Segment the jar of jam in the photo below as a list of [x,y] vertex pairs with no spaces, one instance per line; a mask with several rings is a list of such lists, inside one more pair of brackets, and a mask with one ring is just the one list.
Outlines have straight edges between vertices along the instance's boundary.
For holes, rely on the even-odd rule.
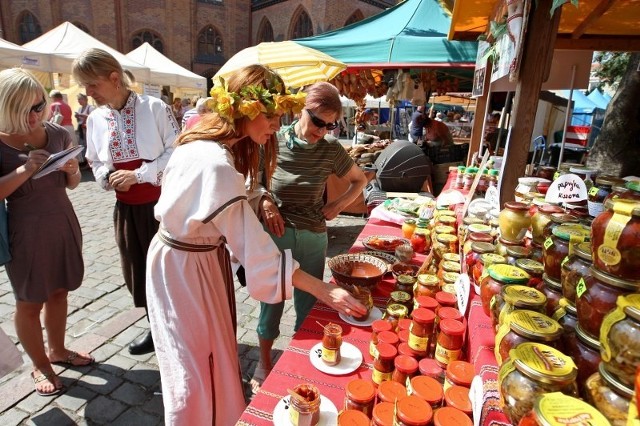
[[388,305],[383,316],[383,319],[391,323],[393,332],[397,332],[398,322],[399,320],[408,316],[408,310],[406,306],[397,303],[393,303]]
[[376,347],[378,353],[374,360],[373,364],[372,381],[378,385],[385,381],[391,380],[392,375],[394,368],[394,360],[397,355],[397,349],[393,346],[389,344],[380,342]]
[[450,362],[461,358],[462,347],[464,339],[465,327],[463,323],[459,321],[451,319],[444,319],[439,322],[439,331],[435,352],[435,359],[441,367],[446,368]]
[[386,402],[390,403],[394,403],[398,400],[408,395],[406,387],[402,384],[395,381],[390,380],[382,383],[378,387],[377,395],[378,397],[378,401]]
[[383,343],[388,344],[392,346],[397,347],[399,343],[399,337],[397,333],[392,331],[383,331],[378,334],[378,344]]
[[401,384],[406,385],[409,380],[417,374],[418,368],[418,361],[414,358],[409,356],[403,355],[398,355],[394,361],[394,369],[391,380],[397,382]]
[[420,228],[416,228],[413,233],[410,239],[410,243],[415,253],[420,253],[422,254],[427,253],[431,246],[429,235],[429,231],[425,229]]
[[460,263],[442,260],[440,263],[437,274],[438,278],[442,280],[443,278],[443,274],[446,273],[451,272],[460,273],[461,269],[461,267]]
[[439,263],[445,253],[458,253],[458,248],[459,244],[458,240],[456,236],[451,234],[439,234],[436,240],[433,244],[433,256],[437,265]]
[[[408,331],[410,327],[412,320],[409,318],[404,318],[398,321],[398,333],[401,331],[406,330]],[[412,305],[412,309],[413,311],[413,307]]]
[[410,383],[407,387],[408,393],[417,397],[428,403],[430,407],[437,408],[441,406],[444,398],[444,393],[443,386],[435,379],[425,376],[415,376],[410,381]]
[[419,398],[414,396],[408,396],[399,400],[396,405],[394,426],[426,426],[431,423],[433,412],[432,408],[425,402]]
[[380,402],[374,406],[373,413],[372,422],[372,426],[394,426],[395,408],[395,404],[392,402]]
[[507,253],[506,251],[507,247],[514,247],[516,246],[525,247],[526,243],[526,238],[518,241],[510,241],[500,237],[497,240],[495,253],[506,257]]
[[371,326],[372,328],[371,339],[369,347],[369,353],[374,359],[377,353],[375,348],[378,343],[378,336],[380,332],[387,331],[392,331],[392,325],[390,322],[380,319],[381,320],[376,320],[372,322]]
[[559,349],[561,345],[560,339],[563,333],[563,328],[556,321],[545,315],[538,312],[523,310],[514,311],[506,318],[496,334],[495,345],[495,354],[498,365],[502,365],[509,355],[510,350],[525,342],[536,342],[543,343],[554,348]]
[[500,294],[501,289],[505,285],[513,284],[526,285],[530,278],[528,274],[522,270],[514,266],[503,264],[493,264],[488,269],[488,275],[481,281],[480,288],[480,293],[483,310],[489,318],[491,314],[491,302],[494,296]]
[[563,297],[561,283],[551,278],[544,273],[542,283],[537,287],[545,296],[547,300],[546,309],[546,314],[552,317],[558,308],[560,299]]
[[593,374],[597,372],[601,361],[600,348],[600,342],[583,331],[578,323],[575,330],[575,339],[565,343],[564,349],[564,353],[573,359],[578,369],[577,382],[580,395],[584,398],[586,394],[584,385],[589,377]]
[[619,200],[613,201],[609,200],[605,204],[605,211],[592,222],[592,233],[593,237],[592,246],[593,264],[599,269],[613,276],[626,280],[640,280],[640,257],[637,250],[640,245],[640,201]]
[[[434,412],[433,419],[433,426],[474,426],[472,421],[467,414],[454,407],[442,407]],[[491,172],[496,171],[498,170],[491,170]]]
[[587,389],[587,400],[614,425],[627,425],[629,410],[634,392],[633,388],[623,384],[614,376],[605,369],[603,363],[601,363],[598,372],[593,374],[587,381],[585,385]]
[[319,391],[313,384],[302,384],[294,387],[293,392],[299,395],[301,398],[291,397],[290,400],[290,406],[289,415],[291,423],[295,426],[313,426],[317,425],[320,419],[320,404],[321,400]]
[[436,360],[432,358],[424,358],[419,361],[419,371],[421,375],[433,378],[441,384],[444,384],[445,376],[445,370],[439,366]]
[[414,299],[414,310],[420,308],[425,308],[431,310],[436,314],[440,306],[435,298],[428,296],[415,296]]
[[446,307],[457,308],[457,300],[456,296],[450,293],[442,291],[441,291],[437,293],[436,292],[435,299],[441,307]]
[[633,387],[633,380],[635,372],[640,363],[640,294],[632,294],[626,296],[618,297],[615,309],[605,316],[600,330],[601,354],[607,370],[619,378],[621,382],[629,387]]
[[454,212],[454,215],[439,215],[435,220],[435,226],[443,225],[453,227],[454,229],[454,233],[457,233],[457,220]]
[[440,291],[440,283],[438,278],[436,275],[426,274],[421,274],[417,276],[417,281],[414,288],[414,298],[421,296],[425,296],[434,297],[437,292]]
[[405,306],[409,315],[413,309],[413,295],[407,292],[403,291],[391,291],[389,300],[387,304],[399,304]]
[[531,259],[525,258],[516,260],[515,265],[517,267],[529,274],[530,278],[527,284],[527,286],[536,288],[542,281],[542,277],[544,270],[544,266],[541,262]]
[[561,207],[553,205],[544,205],[537,208],[537,212],[532,217],[531,227],[532,231],[533,241],[540,245],[544,243],[545,238],[543,235],[544,228],[551,220],[552,214],[560,214],[565,213]]
[[554,228],[560,225],[574,224],[578,224],[579,220],[574,216],[564,213],[552,213],[551,216],[551,220],[544,226],[542,235],[545,240],[551,236]]
[[402,274],[397,276],[395,285],[394,290],[397,291],[401,291],[413,294],[413,289],[416,282],[417,278],[410,275]]
[[[399,329],[398,333],[397,333],[399,340],[399,344],[405,343],[407,343],[409,339],[409,333],[410,335],[409,329]],[[398,323],[400,324],[407,319],[403,319]],[[399,345],[398,346],[398,351],[399,349]]]
[[536,400],[533,409],[526,414],[521,419],[517,426],[546,426],[558,424],[556,419],[587,419],[585,424],[603,426],[611,426],[608,420],[595,408],[589,404],[577,398],[569,396],[559,392],[554,392],[539,396]]
[[572,341],[576,339],[575,334],[575,329],[578,322],[576,309],[574,305],[570,304],[567,299],[561,298],[558,305],[558,309],[554,313],[552,317],[555,320],[560,324],[564,331],[561,340],[561,347],[566,348],[570,345]]
[[469,388],[461,386],[454,385],[445,390],[444,398],[446,406],[455,408],[463,412],[468,416],[472,416],[472,407],[471,402],[469,398]]
[[473,379],[475,376],[475,369],[474,365],[468,362],[459,360],[455,360],[448,364],[445,375],[444,387],[445,391],[452,386],[460,386],[469,388]]
[[[398,351],[398,355],[402,355],[410,357],[419,360],[427,356],[427,352],[417,352],[410,348],[407,342],[402,342],[398,345],[397,349]],[[407,341],[408,339],[408,330],[406,330],[407,332]]]
[[339,324],[329,323],[324,328],[324,332],[322,342],[321,360],[327,365],[332,366],[339,364],[341,358],[340,353],[340,349],[342,342],[342,328]]
[[401,230],[402,232],[402,236],[407,239],[410,239],[416,227],[416,221],[413,219],[405,219],[402,226]]
[[541,313],[545,313],[546,303],[546,298],[544,294],[535,288],[531,288],[526,285],[508,285],[502,287],[500,294],[495,295],[490,304],[491,311],[490,314],[493,327],[497,333],[498,326],[504,322],[505,316],[516,310],[529,310]]
[[593,266],[590,269],[590,275],[585,281],[586,284],[584,288],[578,287],[576,293],[577,297],[576,301],[576,305],[579,323],[586,332],[597,338],[600,334],[600,327],[606,314],[615,309],[618,296],[627,294],[640,292],[640,282],[635,281],[626,281],[603,272]]
[[363,413],[359,411],[355,410],[342,410],[338,415],[337,422],[337,426],[369,426],[370,422],[369,418]]
[[581,279],[584,287],[584,279],[589,275],[589,269],[592,264],[591,249],[591,244],[587,242],[578,244],[575,248],[574,253],[566,257],[561,264],[561,278],[562,292],[563,296],[573,304],[575,304],[576,296],[576,288]]
[[493,253],[486,253],[480,255],[479,260],[473,265],[472,272],[472,283],[474,283],[479,287],[485,276],[488,276],[488,269],[491,265],[498,264],[506,264],[506,257]]
[[419,308],[413,311],[412,321],[410,331],[408,344],[411,349],[420,352],[426,352],[429,347],[429,339],[433,334],[434,330],[435,316],[434,312],[424,308]]
[[606,175],[601,175],[596,178],[596,184],[588,190],[588,208],[590,216],[596,217],[604,211],[604,201],[607,196],[612,193],[612,187],[615,186],[624,185],[624,180],[621,179],[614,176]]
[[565,257],[573,253],[575,245],[590,240],[590,232],[589,228],[579,225],[561,225],[554,228],[551,236],[546,239],[544,243],[544,269],[546,274],[554,280],[560,282],[561,278],[561,264]]
[[526,204],[519,202],[505,202],[504,209],[500,212],[499,219],[500,234],[502,238],[511,241],[518,241],[523,240],[529,227],[531,224],[531,217],[529,213],[529,208]]
[[517,259],[528,259],[530,252],[527,247],[519,246],[511,246],[506,248],[506,252],[507,264],[515,266]]
[[566,395],[578,397],[576,380],[577,369],[572,359],[553,348],[540,343],[525,342],[510,351],[509,360],[503,363],[499,370],[498,381],[500,389],[500,396],[504,412],[513,424],[517,424],[534,406],[536,399],[541,396],[553,392],[561,392]]
[[355,379],[347,383],[345,393],[344,410],[356,410],[362,412],[369,418],[372,416],[373,409],[376,392],[374,385],[369,380],[359,379]]

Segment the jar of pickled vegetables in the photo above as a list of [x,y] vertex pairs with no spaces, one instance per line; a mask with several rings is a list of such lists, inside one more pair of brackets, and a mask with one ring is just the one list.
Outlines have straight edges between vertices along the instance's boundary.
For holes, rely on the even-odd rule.
[[561,282],[554,280],[545,274],[543,275],[542,283],[537,287],[545,296],[547,300],[546,309],[546,314],[552,317],[558,308],[560,299],[563,298]]
[[614,425],[626,425],[627,423],[630,404],[633,399],[633,388],[625,385],[620,382],[618,377],[614,376],[605,369],[602,362],[599,367],[599,371],[588,378],[586,383],[587,393],[587,400]]
[[431,243],[429,235],[429,230],[424,229],[420,228],[416,228],[413,233],[410,239],[410,243],[415,253],[420,253],[422,254],[427,253],[431,246]]
[[402,274],[397,276],[395,285],[394,290],[399,291],[407,292],[413,294],[413,289],[417,281],[417,277],[414,277],[410,275]]
[[399,304],[405,306],[407,309],[407,316],[410,315],[413,308],[413,297],[412,293],[410,293],[403,291],[393,291],[390,293],[390,297],[388,301],[388,305],[393,304]]
[[552,213],[551,216],[551,220],[544,226],[542,235],[545,240],[552,235],[553,229],[558,226],[562,225],[573,224],[578,224],[579,222],[578,218],[574,216],[564,213]]
[[446,273],[454,272],[455,273],[460,273],[461,269],[461,267],[460,263],[449,261],[443,261],[445,260],[441,261],[438,270],[437,275],[439,279],[443,280],[443,275]]
[[560,339],[563,333],[563,329],[556,321],[545,315],[538,312],[526,310],[513,311],[506,316],[496,334],[495,343],[495,354],[498,365],[501,365],[510,356],[510,351],[525,342],[536,342],[543,343],[557,349],[561,349],[561,344]]
[[492,252],[495,251],[495,247],[493,245],[493,238],[490,234],[477,232],[470,232],[464,242],[462,255],[466,256],[472,251],[472,247],[474,243],[490,244],[493,248]]
[[472,273],[475,263],[479,261],[481,255],[487,253],[493,253],[495,249],[492,243],[482,242],[473,242],[471,245],[471,251],[465,256],[465,260],[467,272],[470,276],[473,283],[473,273]]
[[403,237],[407,239],[410,239],[416,227],[416,221],[413,219],[405,219],[401,228]]
[[[537,397],[533,408],[521,418],[517,426],[559,426],[567,423],[563,420],[563,423],[558,423],[558,419],[567,419],[577,426],[583,424],[603,426],[612,426],[609,422],[597,409],[585,402],[577,398],[566,395],[560,392],[554,392],[552,393],[544,394]],[[580,419],[585,419],[586,423],[582,423]],[[577,419],[575,424],[571,419]]]
[[418,275],[416,283],[414,287],[414,299],[420,296],[424,296],[435,297],[436,292],[440,291],[440,281],[436,275],[426,274]]
[[534,288],[531,288],[526,285],[508,285],[502,287],[500,294],[495,295],[490,304],[491,310],[491,319],[494,330],[497,332],[499,325],[503,323],[506,316],[515,310],[529,310],[541,313],[545,313],[546,303],[546,298],[542,292]]
[[458,240],[456,236],[451,234],[439,234],[436,240],[433,244],[433,257],[436,264],[438,264],[442,258],[445,253],[458,253],[459,249],[459,244]]
[[561,225],[554,228],[551,236],[546,239],[544,243],[544,269],[546,274],[551,278],[559,282],[561,279],[561,264],[565,257],[573,253],[575,245],[590,240],[590,232],[589,228],[579,225]]
[[480,255],[479,260],[473,265],[472,272],[472,276],[473,278],[472,283],[474,283],[479,287],[485,276],[488,276],[488,269],[491,265],[498,264],[506,264],[506,258],[500,255],[493,253],[486,253]]
[[511,284],[515,284],[526,285],[530,277],[526,272],[514,266],[503,264],[493,264],[488,269],[488,275],[481,281],[480,288],[480,293],[483,309],[486,315],[490,317],[491,313],[491,302],[494,296],[500,293],[503,286]]
[[507,247],[513,247],[517,246],[526,247],[526,238],[518,241],[510,241],[500,237],[497,240],[495,253],[506,257],[507,253],[506,251]]
[[376,391],[374,386],[369,380],[359,379],[355,379],[347,383],[345,391],[344,410],[356,410],[364,413],[369,419],[372,415]]
[[565,343],[575,339],[575,329],[578,322],[577,319],[577,312],[575,306],[570,303],[566,298],[561,298],[559,301],[557,310],[552,314],[552,319],[556,320],[562,327],[564,331],[561,339],[563,348],[567,347]]
[[538,262],[542,263],[544,259],[543,252],[543,246],[532,242],[530,246],[530,259]]
[[387,307],[383,316],[383,319],[391,323],[392,327],[392,331],[396,332],[397,330],[399,320],[408,316],[408,310],[406,306],[399,304],[393,304],[387,305]]
[[585,383],[590,376],[598,371],[599,366],[601,362],[600,346],[600,342],[589,335],[577,324],[575,330],[575,339],[564,342],[564,353],[573,359],[578,369],[577,383],[578,385],[580,396],[584,398],[586,397]]
[[591,245],[589,242],[579,243],[575,248],[574,253],[566,257],[561,263],[561,278],[562,292],[563,296],[573,304],[575,304],[576,294],[576,288],[581,280],[583,287],[585,278],[589,276],[589,269],[592,264]]

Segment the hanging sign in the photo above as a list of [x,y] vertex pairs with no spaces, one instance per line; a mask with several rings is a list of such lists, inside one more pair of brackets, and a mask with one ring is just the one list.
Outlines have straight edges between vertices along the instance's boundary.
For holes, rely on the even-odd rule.
[[588,194],[585,182],[578,176],[574,174],[563,174],[552,182],[545,196],[545,201],[553,203],[570,203],[585,200],[588,198]]
[[500,210],[500,205],[499,192],[497,188],[498,187],[492,186],[487,189],[487,190],[485,194],[485,199],[491,206],[491,210],[495,209]]
[[463,316],[465,316],[467,310],[469,299],[471,286],[469,276],[465,273],[461,273],[458,277],[454,285],[454,289],[455,287],[458,309]]

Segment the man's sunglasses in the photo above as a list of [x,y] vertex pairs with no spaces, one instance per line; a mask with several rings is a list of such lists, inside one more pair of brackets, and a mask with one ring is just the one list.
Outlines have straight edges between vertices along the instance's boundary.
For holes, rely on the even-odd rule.
[[46,100],[43,96],[43,100],[39,103],[35,105],[34,105],[30,108],[30,112],[41,113],[45,108],[46,104]]
[[304,110],[308,113],[311,120],[314,125],[315,126],[319,128],[326,128],[328,131],[336,129],[338,127],[338,123],[337,121],[332,123],[327,123],[323,120],[315,116],[311,110],[307,109]]

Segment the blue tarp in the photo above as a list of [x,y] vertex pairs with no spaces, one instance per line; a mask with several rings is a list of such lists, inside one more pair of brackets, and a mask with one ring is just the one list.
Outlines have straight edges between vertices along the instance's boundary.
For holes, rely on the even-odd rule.
[[587,94],[587,98],[593,102],[600,108],[606,110],[607,107],[610,99],[605,98],[605,97],[598,89],[594,89],[588,96]]
[[[572,99],[574,103],[573,112],[575,114],[592,114],[597,107],[598,109],[598,105],[591,100],[579,90],[574,90],[572,95]],[[570,90],[561,90],[559,95],[567,99],[569,99]]]

